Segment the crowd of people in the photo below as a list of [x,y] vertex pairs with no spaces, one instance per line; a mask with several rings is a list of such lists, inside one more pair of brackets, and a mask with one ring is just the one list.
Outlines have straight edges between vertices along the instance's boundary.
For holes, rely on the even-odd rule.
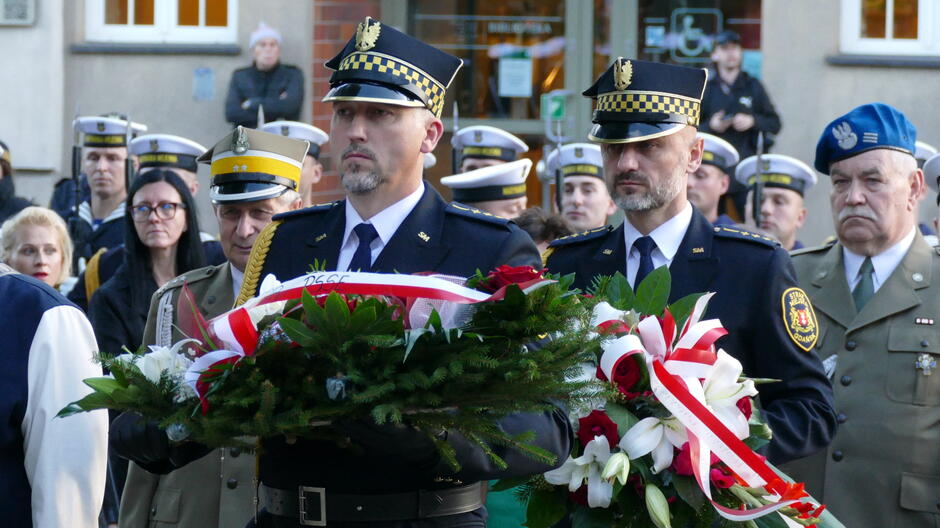
[[[932,376],[940,353],[938,285],[940,251],[916,222],[920,200],[940,178],[940,157],[917,139],[915,126],[897,109],[881,103],[862,104],[822,129],[813,165],[768,151],[782,124],[760,82],[741,71],[740,37],[728,31],[715,38],[714,71],[619,58],[583,93],[596,103],[588,141],[561,145],[545,159],[545,170],[560,176],[560,208],[528,207],[525,182],[533,166],[524,140],[492,126],[463,127],[451,136],[459,173],[440,179],[454,200],[446,201],[424,175],[445,130],[440,119],[446,90],[463,61],[368,17],[327,67],[334,71],[326,97],[334,110],[329,133],[280,113],[279,104],[303,99],[303,80],[271,54],[281,36],[264,25],[252,37],[255,64],[234,77],[226,108],[235,128],[209,149],[184,137],[154,133],[117,115],[81,117],[81,176],[58,185],[49,209],[15,197],[10,151],[0,142],[0,309],[3,407],[0,516],[11,526],[395,526],[522,526],[525,507],[511,490],[486,493],[486,481],[542,473],[554,467],[502,448],[507,467],[496,467],[478,446],[455,433],[440,436],[453,448],[462,470],[454,474],[421,432],[391,425],[348,431],[351,442],[370,447],[363,456],[324,441],[265,438],[258,451],[173,443],[158,425],[132,413],[53,418],[58,410],[85,393],[81,380],[101,373],[93,358],[183,340],[176,311],[185,285],[208,318],[256,295],[265,275],[287,279],[305,273],[315,261],[327,269],[407,273],[431,271],[464,277],[508,263],[575,274],[575,287],[586,288],[597,276],[621,272],[634,286],[655,268],[667,265],[673,278],[670,302],[693,292],[716,291],[708,313],[730,331],[720,345],[741,362],[748,376],[776,380],[760,390],[760,406],[775,435],[762,454],[786,469],[848,526],[935,526],[940,520],[940,376]],[[549,412],[508,415],[497,424],[509,433],[533,432],[535,444],[563,461],[573,442],[572,418],[557,404]],[[834,237],[821,246],[806,248],[795,236],[809,215],[802,201],[819,175],[829,176]],[[323,175],[320,150],[328,141],[347,199],[313,205],[313,191]],[[209,194],[217,226],[200,226],[196,202],[199,163],[210,166]],[[280,118],[259,126],[259,106]],[[248,86],[264,85],[264,96],[241,93]],[[618,226],[607,223],[619,210],[625,218]]]

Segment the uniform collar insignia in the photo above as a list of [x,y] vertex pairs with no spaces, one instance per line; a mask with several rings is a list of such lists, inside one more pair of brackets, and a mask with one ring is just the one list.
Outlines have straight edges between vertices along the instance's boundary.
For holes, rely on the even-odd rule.
[[429,242],[430,238],[423,230],[416,235],[425,242]]
[[373,48],[376,44],[378,38],[381,31],[381,23],[372,19],[371,17],[366,17],[364,21],[357,26],[356,39],[356,49],[363,52]]
[[327,234],[326,233],[322,233],[315,238],[315,242],[319,242],[326,238],[327,236]]

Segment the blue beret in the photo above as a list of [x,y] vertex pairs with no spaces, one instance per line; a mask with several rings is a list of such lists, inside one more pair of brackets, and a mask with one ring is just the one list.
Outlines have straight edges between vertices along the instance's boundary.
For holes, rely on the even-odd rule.
[[816,170],[824,174],[829,174],[831,164],[869,150],[882,148],[895,150],[914,155],[917,129],[899,110],[882,103],[871,103],[859,106],[828,124],[825,128],[817,144],[814,166]]

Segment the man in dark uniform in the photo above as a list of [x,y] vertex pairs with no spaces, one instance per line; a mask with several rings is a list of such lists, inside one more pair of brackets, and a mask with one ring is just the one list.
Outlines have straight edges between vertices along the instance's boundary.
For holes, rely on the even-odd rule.
[[68,224],[70,218],[77,217],[77,227],[72,234],[75,247],[74,258],[87,260],[101,249],[115,247],[123,243],[126,190],[125,162],[129,154],[127,147],[128,126],[131,138],[146,130],[146,126],[119,118],[91,116],[78,118],[76,127],[83,133],[82,171],[88,179],[91,191],[90,199],[82,203],[77,211],[70,211],[64,218]]
[[699,132],[697,136],[703,140],[703,150],[702,161],[698,169],[688,178],[687,193],[689,201],[699,210],[708,221],[715,225],[724,225],[731,226],[737,223],[726,214],[719,214],[719,206],[722,198],[728,190],[733,176],[733,170],[739,160],[739,156],[735,148],[729,143],[716,136]]
[[229,85],[225,105],[226,119],[234,125],[254,128],[258,126],[258,108],[262,107],[266,120],[297,120],[300,115],[304,94],[304,84],[303,73],[296,66],[280,63],[280,48],[283,41],[280,33],[262,22],[250,36],[249,47],[253,55],[253,65],[234,71]]
[[[367,17],[340,54],[326,64],[335,71],[325,101],[334,103],[330,140],[339,157],[338,167],[348,200],[279,215],[257,238],[246,270],[240,299],[255,294],[261,277],[272,273],[283,280],[304,274],[316,260],[329,269],[411,273],[429,271],[461,276],[507,264],[539,266],[537,250],[528,235],[507,220],[446,202],[422,178],[422,155],[432,151],[444,132],[440,116],[446,90],[462,61]],[[492,447],[508,464],[507,469],[497,469],[483,451],[453,431],[441,431],[439,437],[454,447],[462,469],[456,473],[446,465],[425,435],[410,428],[357,422],[342,426],[353,442],[365,448],[365,454],[354,454],[331,443],[301,440],[291,443],[279,437],[264,440],[260,457],[261,496],[265,511],[258,517],[260,526],[380,526],[384,527],[485,526],[486,513],[482,505],[482,480],[536,474],[553,467],[498,445]],[[565,412],[557,408],[550,412],[512,414],[497,424],[511,434],[534,431],[534,443],[556,456],[559,466],[570,450],[572,431]],[[148,458],[147,445],[134,440],[146,435],[128,434],[130,428],[120,423],[113,428],[112,442],[122,445],[130,456]],[[232,170],[224,152],[212,152],[213,174]]]
[[716,344],[740,360],[748,376],[781,380],[761,386],[760,399],[766,417],[775,435],[766,452],[773,463],[806,456],[828,445],[837,425],[832,407],[832,389],[812,348],[816,338],[815,320],[809,300],[798,287],[787,252],[766,237],[736,228],[711,225],[686,199],[686,180],[702,163],[703,141],[696,138],[700,99],[706,75],[704,70],[619,58],[584,95],[597,99],[590,139],[601,143],[605,176],[611,196],[626,215],[623,226],[601,228],[557,240],[546,250],[547,268],[554,273],[576,273],[575,286],[585,289],[596,276],[622,272],[635,286],[655,267],[668,266],[672,276],[671,302],[695,292],[715,291],[706,317],[719,318],[729,333]]
[[[760,81],[742,70],[742,48],[740,35],[727,29],[715,36],[715,44],[711,57],[715,67],[707,83],[702,102],[701,117],[702,131],[716,135],[732,144],[742,158],[756,154],[759,131],[764,133],[764,151],[768,151],[772,143],[772,136],[780,132],[782,124],[770,98]],[[723,210],[738,220],[743,220],[742,216],[745,203],[746,189],[732,181],[730,192],[723,199]]]

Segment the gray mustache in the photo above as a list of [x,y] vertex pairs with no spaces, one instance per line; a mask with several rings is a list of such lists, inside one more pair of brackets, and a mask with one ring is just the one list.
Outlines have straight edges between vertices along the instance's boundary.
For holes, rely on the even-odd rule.
[[870,208],[863,206],[859,207],[847,207],[838,212],[838,220],[842,221],[851,216],[866,218],[873,221],[877,221],[878,219],[874,212]]

